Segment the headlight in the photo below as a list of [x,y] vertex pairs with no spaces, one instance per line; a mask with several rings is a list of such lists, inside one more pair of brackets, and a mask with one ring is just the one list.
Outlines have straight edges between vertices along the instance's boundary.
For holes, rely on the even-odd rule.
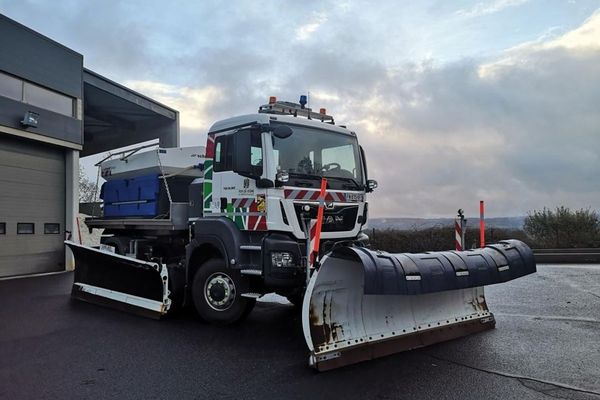
[[291,252],[271,252],[272,266],[275,267],[295,267],[294,256]]

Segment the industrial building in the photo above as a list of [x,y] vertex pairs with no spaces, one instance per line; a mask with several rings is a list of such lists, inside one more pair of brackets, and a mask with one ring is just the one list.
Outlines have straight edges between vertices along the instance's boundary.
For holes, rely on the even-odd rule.
[[4,277],[67,270],[73,268],[70,254],[65,253],[63,240],[71,235],[77,241],[78,185],[79,158],[157,138],[163,147],[179,146],[179,124],[177,111],[112,81],[84,67],[84,56],[0,14],[0,278]]

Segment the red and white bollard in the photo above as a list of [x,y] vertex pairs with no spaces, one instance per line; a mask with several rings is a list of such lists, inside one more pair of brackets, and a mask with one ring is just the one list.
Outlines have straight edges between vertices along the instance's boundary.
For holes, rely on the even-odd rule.
[[458,211],[458,216],[455,220],[455,251],[463,251],[465,247],[465,230],[467,221],[464,217],[464,212],[461,208]]

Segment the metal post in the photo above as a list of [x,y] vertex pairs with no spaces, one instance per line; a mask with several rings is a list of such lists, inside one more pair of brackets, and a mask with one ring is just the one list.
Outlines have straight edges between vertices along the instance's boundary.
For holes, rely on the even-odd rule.
[[466,226],[467,220],[466,220],[463,215],[461,218],[461,232],[462,238],[463,250],[465,249],[466,241],[465,242],[466,230]]
[[310,280],[310,273],[311,267],[310,258],[310,254],[312,250],[310,240],[310,211],[301,214],[302,218],[301,217],[304,232],[306,240],[306,286],[307,288]]
[[[75,150],[67,150],[65,155],[66,173],[66,178],[65,196],[66,200],[65,219],[65,232],[70,232],[71,236],[70,241],[79,242],[77,226],[77,219],[79,208],[79,151]],[[65,252],[65,269],[71,272],[75,267],[75,261],[71,250],[68,247]]]
[[325,201],[327,186],[327,180],[322,177],[319,194],[319,204],[317,210],[317,216],[316,220],[311,219],[310,210],[310,206],[306,205],[305,204],[302,216],[306,240],[307,240],[307,270],[306,275],[307,283],[306,281],[307,287],[310,280],[310,274],[311,270],[318,267],[318,260],[320,248],[320,241]]
[[481,248],[485,247],[485,230],[484,209],[484,202],[482,199],[480,202],[480,246]]

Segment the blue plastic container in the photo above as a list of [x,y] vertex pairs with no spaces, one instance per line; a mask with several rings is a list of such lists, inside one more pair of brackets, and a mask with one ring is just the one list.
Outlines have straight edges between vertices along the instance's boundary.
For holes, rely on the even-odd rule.
[[118,180],[112,180],[103,184],[100,198],[104,200],[104,217],[153,217],[157,216],[159,211],[160,181],[158,175],[149,175],[134,178]]

